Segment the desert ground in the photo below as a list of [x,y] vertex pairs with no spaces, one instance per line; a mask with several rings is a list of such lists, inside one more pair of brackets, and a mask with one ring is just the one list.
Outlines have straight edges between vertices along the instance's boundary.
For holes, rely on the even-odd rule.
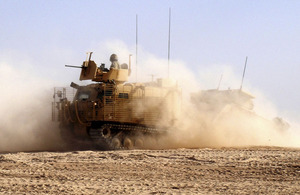
[[195,149],[144,150],[96,151],[32,152],[0,153],[0,169],[0,194],[7,194],[300,194],[300,149],[272,147],[245,147],[243,148],[223,148],[213,149],[209,148]]

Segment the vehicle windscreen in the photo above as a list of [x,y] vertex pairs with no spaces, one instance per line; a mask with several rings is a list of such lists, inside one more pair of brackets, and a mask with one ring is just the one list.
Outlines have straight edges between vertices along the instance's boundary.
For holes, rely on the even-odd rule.
[[76,97],[77,100],[88,100],[90,97],[91,92],[89,91],[82,91],[78,92],[78,93]]

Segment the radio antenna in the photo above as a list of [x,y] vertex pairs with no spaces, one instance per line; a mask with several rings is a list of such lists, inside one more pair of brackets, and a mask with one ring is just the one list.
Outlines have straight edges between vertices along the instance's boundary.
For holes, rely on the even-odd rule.
[[223,75],[222,73],[218,84],[217,90],[219,90],[223,76]]
[[138,15],[136,15],[136,82],[137,82],[138,68],[137,69],[138,61]]
[[245,74],[247,62],[247,57],[248,59],[247,55],[246,58],[243,72],[242,80],[240,88],[240,92],[242,90],[243,82]]
[[169,26],[168,41],[168,79],[169,77],[170,72],[169,74],[170,70],[169,72],[170,60],[170,40],[171,36],[170,38],[171,30],[171,6],[169,9]]

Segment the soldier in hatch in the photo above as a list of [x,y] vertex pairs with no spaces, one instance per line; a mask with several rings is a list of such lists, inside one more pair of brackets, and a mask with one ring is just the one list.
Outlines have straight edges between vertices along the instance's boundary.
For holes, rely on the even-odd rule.
[[116,54],[112,54],[110,57],[111,64],[110,68],[119,69],[120,69],[120,66],[118,62],[118,58]]

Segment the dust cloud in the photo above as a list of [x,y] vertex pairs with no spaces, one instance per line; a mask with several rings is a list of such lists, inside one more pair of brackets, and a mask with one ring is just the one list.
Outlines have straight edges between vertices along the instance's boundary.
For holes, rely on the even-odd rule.
[[[168,136],[164,137],[157,141],[153,140],[145,144],[150,148],[188,148],[211,147],[261,146],[279,146],[300,147],[299,124],[286,118],[282,122],[279,118],[275,118],[278,114],[275,107],[257,89],[246,82],[244,91],[249,91],[256,95],[254,109],[244,108],[249,102],[240,103],[239,97],[228,104],[227,96],[218,96],[217,101],[210,102],[200,101],[200,97],[205,93],[205,89],[216,89],[220,75],[223,74],[223,79],[220,91],[229,92],[228,87],[239,86],[239,76],[235,75],[229,65],[213,66],[204,70],[192,71],[190,66],[179,60],[171,60],[170,77],[176,79],[182,89],[181,108],[174,126],[170,130]],[[0,71],[1,100],[0,109],[0,152],[43,150],[60,150],[63,144],[60,137],[58,125],[51,121],[52,86],[50,81],[40,77],[26,69],[15,68],[7,63],[0,62]],[[132,65],[133,71],[129,81],[148,82],[154,79],[167,77],[168,60],[159,58],[147,52],[140,47],[138,67],[133,63]],[[97,59],[107,57],[114,53],[118,54],[120,63],[128,62],[128,54],[133,53],[135,47],[129,48],[122,42],[118,41],[110,41],[100,45],[94,52],[93,59],[99,63]],[[289,123],[289,129],[286,128],[285,120]],[[193,100],[191,94],[197,95]],[[133,57],[132,62],[136,61]]]
[[[179,78],[183,75],[173,75],[180,81],[183,96],[182,109],[174,128],[176,131],[169,133],[168,137],[159,142],[162,143],[162,147],[180,148],[216,147],[262,146],[280,146],[299,147],[300,143],[299,129],[296,129],[296,124],[290,122],[288,118],[283,119],[279,117],[275,107],[266,99],[263,100],[264,104],[259,105],[255,105],[255,99],[252,99],[251,95],[244,91],[237,89],[218,89],[214,88],[209,90],[199,90],[195,91],[195,83],[199,82],[192,76],[187,76],[193,80],[185,80],[186,78]],[[189,70],[182,64],[178,70],[184,69],[185,71]],[[264,98],[261,92],[259,98]],[[233,84],[237,83],[233,81]]]
[[[188,148],[211,147],[228,147],[251,146],[277,146],[300,147],[300,129],[298,123],[293,121],[288,118],[281,119],[276,108],[263,94],[263,93],[246,81],[241,95],[239,95],[240,75],[235,74],[230,65],[210,65],[205,69],[197,71],[193,71],[190,67],[183,62],[178,60],[171,60],[171,64],[170,77],[176,79],[182,89],[182,109],[177,119],[176,125],[171,128],[169,135],[157,141],[150,140],[147,147],[156,146],[155,148]],[[137,69],[133,64],[133,74],[130,79],[131,82],[149,82],[153,78],[166,78],[168,63],[166,59],[159,58],[147,52],[140,46]],[[106,53],[117,53],[122,62],[128,61],[128,54],[135,49],[127,47],[123,42],[117,41],[105,42]],[[205,100],[200,101],[201,95],[208,91],[204,89],[215,89],[214,93],[223,93],[208,103],[210,96]],[[248,101],[242,101],[248,92],[257,96],[253,101],[249,96]],[[220,86],[220,90],[216,90],[218,85],[219,79],[221,74],[223,74],[223,79]],[[192,101],[191,94],[199,95]],[[230,93],[237,94],[230,96]],[[232,87],[232,91],[227,89]],[[252,100],[254,103],[254,109],[252,104]],[[117,51],[113,49],[118,47]]]
[[15,68],[7,63],[1,61],[0,66],[0,75],[1,97],[0,110],[1,108],[0,117],[0,152],[30,151],[41,150],[56,150],[60,148],[60,140],[57,125],[51,122],[51,104],[52,92],[48,81],[39,77],[29,70],[20,68]]
[[176,131],[169,134],[168,137],[162,138],[161,144],[163,143],[162,147],[181,148],[215,147],[227,147],[250,146],[290,146],[294,147],[299,146],[297,141],[298,140],[291,136],[289,131],[283,128],[283,129],[271,120],[262,117],[254,113],[245,111],[238,108],[226,107],[219,113],[212,113],[200,111],[196,109],[197,107],[190,106],[185,108],[177,124],[175,125]]

